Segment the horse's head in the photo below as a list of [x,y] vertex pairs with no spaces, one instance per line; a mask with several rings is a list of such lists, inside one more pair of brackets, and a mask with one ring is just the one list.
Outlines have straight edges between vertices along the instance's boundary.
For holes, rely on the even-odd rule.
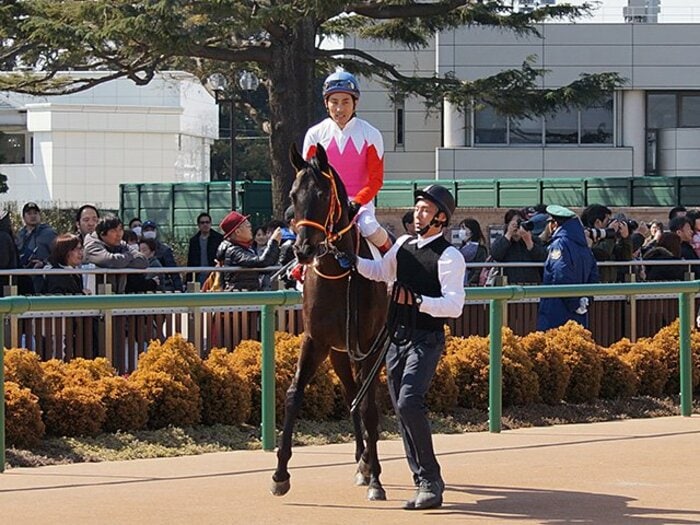
[[298,261],[303,264],[308,264],[317,256],[323,255],[334,241],[338,239],[343,232],[339,228],[341,223],[347,223],[347,195],[339,178],[330,165],[324,147],[317,143],[315,156],[307,163],[300,154],[295,144],[290,146],[290,159],[297,172],[290,194],[294,210],[297,238],[294,248]]

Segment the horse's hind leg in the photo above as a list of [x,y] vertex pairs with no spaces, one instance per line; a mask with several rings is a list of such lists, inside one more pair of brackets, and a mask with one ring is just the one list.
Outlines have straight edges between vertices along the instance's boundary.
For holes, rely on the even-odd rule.
[[316,370],[327,356],[329,349],[320,347],[306,334],[302,342],[300,355],[295,375],[286,394],[284,424],[278,447],[277,456],[278,460],[271,487],[272,494],[278,496],[286,495],[290,488],[290,475],[288,471],[288,464],[292,454],[292,438],[294,425],[303,401],[304,390],[312,378]]
[[[343,393],[346,406],[349,408],[357,393],[358,389],[353,375],[351,362],[346,352],[331,351],[330,357],[333,368],[341,382],[343,386]],[[363,437],[361,418],[359,410],[351,413],[355,439],[355,461],[359,463],[365,450],[365,443]],[[355,480],[356,485],[368,485],[369,481],[369,473],[362,471],[358,468]]]
[[[377,444],[379,439],[379,418],[375,394],[379,379],[375,377],[371,386],[361,404],[360,409],[364,426],[366,430],[366,448],[362,456],[360,463],[360,470],[364,469],[369,471],[369,479],[367,495],[369,500],[386,500],[386,493],[380,481],[381,467],[379,461]],[[363,363],[363,372],[368,372],[371,367],[371,363]],[[365,374],[364,373],[360,375],[364,381]]]

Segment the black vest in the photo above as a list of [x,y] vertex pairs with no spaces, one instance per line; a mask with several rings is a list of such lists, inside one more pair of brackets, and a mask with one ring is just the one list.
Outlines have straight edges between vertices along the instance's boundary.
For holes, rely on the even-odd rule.
[[[414,292],[426,297],[438,297],[442,296],[441,285],[438,275],[438,262],[442,254],[451,244],[442,237],[440,237],[419,249],[417,243],[408,240],[402,244],[397,253],[397,281],[409,286]],[[416,322],[416,329],[442,331],[445,320],[444,318],[436,318],[428,314],[419,311]]]

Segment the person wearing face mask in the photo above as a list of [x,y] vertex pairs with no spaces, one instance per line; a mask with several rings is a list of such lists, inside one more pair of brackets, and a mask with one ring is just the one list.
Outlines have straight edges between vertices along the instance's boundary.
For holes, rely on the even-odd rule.
[[130,230],[135,233],[139,240],[141,238],[142,232],[142,222],[140,218],[136,217],[130,220],[129,225],[129,230]]
[[[146,220],[142,225],[142,230],[141,239],[151,239],[157,242],[156,257],[164,268],[172,268],[178,266],[175,260],[172,248],[168,245],[157,240],[157,224],[151,220]],[[183,285],[180,273],[163,273],[165,282],[161,283],[165,290],[183,291]]]
[[[473,218],[466,218],[460,222],[458,232],[461,243],[459,250],[464,259],[465,263],[470,263],[485,262],[487,258],[488,254],[487,244],[479,223]],[[476,268],[470,268],[465,270],[465,275],[464,286],[479,286],[480,269]]]

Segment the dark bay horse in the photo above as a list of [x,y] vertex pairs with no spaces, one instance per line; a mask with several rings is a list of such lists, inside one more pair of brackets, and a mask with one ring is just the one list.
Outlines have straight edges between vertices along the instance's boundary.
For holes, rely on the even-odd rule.
[[[378,352],[370,354],[369,350],[374,340],[385,324],[388,304],[387,291],[385,284],[368,280],[342,267],[334,255],[339,252],[354,253],[370,258],[367,242],[360,238],[358,229],[349,219],[347,193],[336,171],[329,165],[325,150],[319,144],[314,157],[307,164],[295,146],[290,147],[290,159],[297,172],[291,191],[297,229],[295,252],[300,263],[307,265],[303,293],[303,318],[305,330],[295,376],[286,395],[284,425],[277,452],[278,461],[271,488],[272,494],[282,496],[290,489],[289,461],[292,455],[292,433],[303,399],[304,391],[320,364],[330,355],[331,363],[343,386],[346,402],[349,406],[377,358]],[[386,500],[386,494],[379,479],[381,470],[377,452],[378,430],[378,412],[375,400],[375,391],[378,381],[375,377],[366,395],[352,416],[355,434],[355,458],[358,463],[356,485],[368,485],[367,497],[371,500]]]

